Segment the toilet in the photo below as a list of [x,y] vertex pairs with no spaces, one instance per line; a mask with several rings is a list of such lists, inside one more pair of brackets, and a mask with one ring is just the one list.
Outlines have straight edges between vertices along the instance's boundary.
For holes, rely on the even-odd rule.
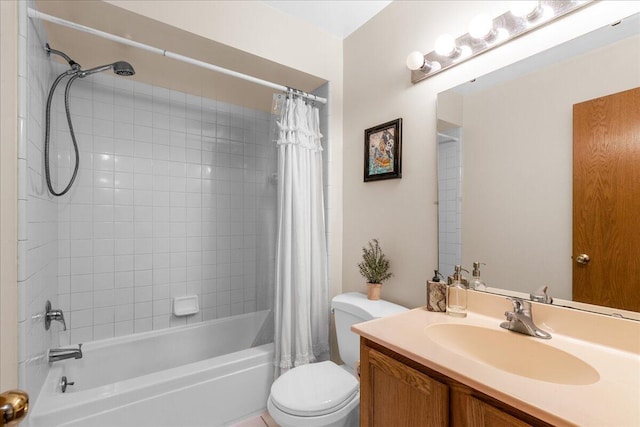
[[383,300],[373,301],[367,299],[366,295],[354,292],[337,295],[332,301],[331,305],[334,312],[339,354],[345,365],[340,365],[327,361],[299,366],[288,371],[274,381],[267,404],[268,412],[281,427],[357,427],[359,423],[359,404],[360,400],[359,383],[354,374],[354,365],[359,359],[360,337],[349,329],[354,324],[409,310],[406,308]]

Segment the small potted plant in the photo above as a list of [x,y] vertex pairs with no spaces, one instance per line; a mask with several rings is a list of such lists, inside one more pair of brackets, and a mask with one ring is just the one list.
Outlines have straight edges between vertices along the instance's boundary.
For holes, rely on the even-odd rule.
[[391,277],[390,266],[390,262],[385,256],[380,247],[378,239],[374,239],[368,242],[368,246],[362,248],[363,256],[363,261],[358,264],[359,269],[362,276],[367,279],[368,299],[373,300],[380,300],[381,287],[383,282]]

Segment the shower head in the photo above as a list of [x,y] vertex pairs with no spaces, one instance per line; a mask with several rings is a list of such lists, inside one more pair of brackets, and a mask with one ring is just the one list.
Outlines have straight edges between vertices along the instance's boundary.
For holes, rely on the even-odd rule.
[[131,64],[127,62],[123,61],[118,61],[113,64],[112,63],[114,73],[120,76],[131,76],[135,74],[135,71]]
[[120,76],[131,76],[135,74],[133,67],[128,62],[122,61],[117,61],[117,62],[110,64],[100,66],[87,70],[83,70],[77,75],[81,78],[85,77],[92,74],[112,69],[114,73]]

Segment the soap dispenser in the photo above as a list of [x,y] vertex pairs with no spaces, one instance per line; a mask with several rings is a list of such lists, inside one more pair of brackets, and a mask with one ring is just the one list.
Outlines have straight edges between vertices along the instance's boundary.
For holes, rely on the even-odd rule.
[[467,317],[467,286],[462,281],[462,275],[461,270],[463,270],[460,265],[456,265],[453,276],[449,276],[453,279],[447,287],[446,298],[446,314],[456,317]]
[[459,265],[455,265],[454,268],[454,272],[453,274],[448,276],[447,279],[447,284],[450,285],[457,279],[459,281],[464,285],[468,287],[469,283],[468,279],[466,278],[462,275],[462,271],[469,273],[469,271],[463,268]]
[[441,274],[438,270],[434,270],[434,276],[431,280],[427,281],[427,303],[426,307],[428,311],[437,312],[446,312],[446,288],[447,286],[444,282],[440,281]]
[[486,283],[481,279],[480,274],[480,265],[486,265],[485,263],[475,262],[473,264],[472,279],[469,284],[469,289],[475,290],[479,290],[483,291],[486,290]]

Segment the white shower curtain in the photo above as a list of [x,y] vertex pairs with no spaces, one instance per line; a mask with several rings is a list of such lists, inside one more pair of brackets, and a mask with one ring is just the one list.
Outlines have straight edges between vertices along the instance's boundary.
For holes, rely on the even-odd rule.
[[276,377],[291,367],[313,362],[327,357],[329,348],[329,320],[327,256],[324,214],[321,135],[319,131],[319,109],[306,104],[301,98],[287,97],[282,103],[280,116],[277,122],[278,132],[277,140],[278,160],[278,221],[276,259],[275,320],[275,371]]

